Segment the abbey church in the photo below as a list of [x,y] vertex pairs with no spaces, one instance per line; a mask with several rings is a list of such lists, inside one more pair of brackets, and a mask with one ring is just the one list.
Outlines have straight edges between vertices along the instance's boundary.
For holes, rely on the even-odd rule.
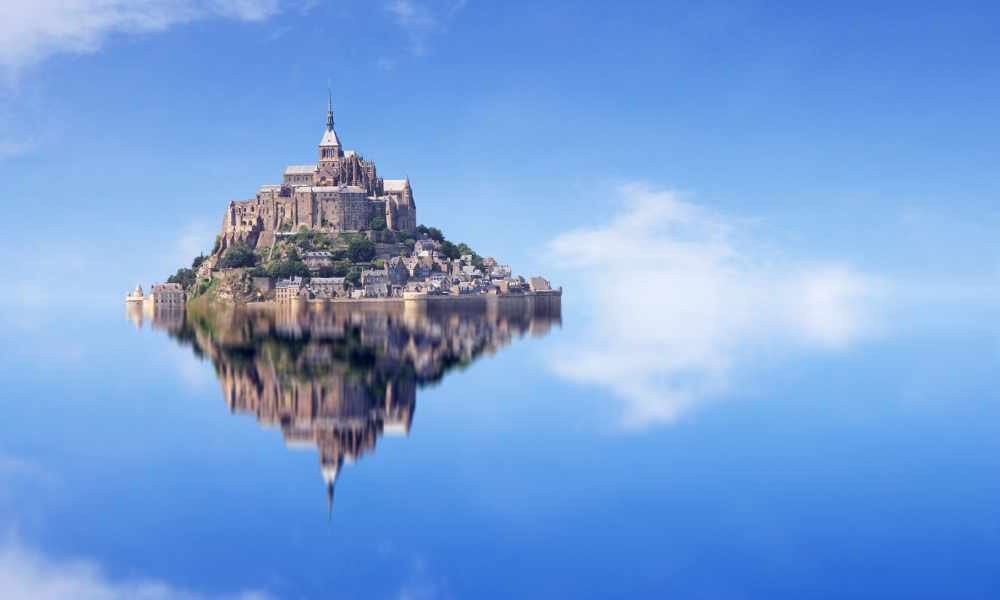
[[252,247],[265,247],[271,245],[279,231],[296,231],[302,226],[331,233],[369,230],[374,220],[378,229],[383,224],[375,217],[383,217],[385,229],[408,233],[416,229],[416,210],[409,179],[384,179],[378,176],[374,161],[367,160],[354,151],[344,151],[335,129],[331,97],[329,104],[325,129],[319,145],[318,164],[287,166],[281,184],[261,185],[254,199],[231,202],[224,217],[219,252],[236,243],[244,243]]

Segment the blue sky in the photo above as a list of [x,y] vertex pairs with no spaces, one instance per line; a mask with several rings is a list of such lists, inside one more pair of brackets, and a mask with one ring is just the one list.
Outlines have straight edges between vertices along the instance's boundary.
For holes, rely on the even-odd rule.
[[412,177],[421,220],[529,272],[553,269],[544,259],[545,242],[565,230],[602,223],[621,208],[614,189],[632,182],[681,191],[691,200],[752,221],[760,237],[811,256],[847,258],[873,268],[993,275],[998,263],[990,234],[1000,215],[996,207],[997,97],[995,10],[987,5],[854,4],[716,3],[633,3],[620,6],[580,3],[279,2],[270,0],[224,0],[207,4],[157,0],[103,3],[80,1],[75,15],[48,2],[11,3],[0,10],[10,34],[0,47],[6,85],[0,105],[0,166],[9,232],[4,245],[17,254],[43,238],[47,249],[102,262],[102,286],[163,278],[186,251],[210,244],[228,200],[250,197],[259,184],[276,181],[284,165],[312,160],[323,123],[327,80],[332,83],[339,131],[346,145],[376,159],[384,175]]
[[[228,201],[249,198],[260,184],[277,182],[285,165],[313,161],[325,118],[327,82],[332,86],[338,133],[346,146],[375,159],[384,177],[411,177],[420,219],[527,274],[543,273],[565,287],[565,326],[528,360],[557,377],[561,395],[576,401],[611,400],[610,429],[632,441],[661,426],[683,435],[710,402],[782,394],[785,378],[802,377],[802,398],[788,394],[789,405],[838,411],[838,393],[855,400],[857,414],[904,405],[935,431],[928,395],[947,407],[963,395],[988,398],[996,362],[1000,205],[998,201],[999,9],[989,3],[559,2],[188,0],[8,0],[0,4],[0,173],[8,288],[0,301],[0,333],[14,356],[62,386],[75,378],[67,364],[95,365],[103,386],[116,368],[131,374],[106,404],[110,415],[141,381],[137,367],[148,353],[92,337],[93,322],[44,317],[94,307],[106,317],[135,283],[161,280],[211,245]],[[0,562],[35,590],[59,564],[8,543]],[[81,566],[71,584],[113,597],[136,597],[136,589]],[[208,369],[185,356],[173,385]],[[31,465],[0,456],[0,472],[23,474]],[[197,402],[219,400],[210,374]],[[865,377],[894,383],[869,393]],[[772,389],[755,386],[762,374],[778,378]],[[970,422],[994,423],[963,404]],[[463,397],[464,388],[445,385],[438,390]],[[506,381],[509,371],[494,365],[495,381]],[[159,357],[156,368],[170,372],[170,359]],[[954,445],[967,431],[954,425]]]
[[[375,159],[383,176],[412,178],[420,220],[527,274],[544,273],[566,290],[567,323],[579,325],[553,370],[571,379],[608,387],[623,399],[625,424],[673,421],[704,397],[724,393],[744,358],[774,348],[830,352],[919,327],[940,330],[994,319],[998,302],[998,136],[997,11],[989,5],[844,4],[722,3],[484,3],[471,1],[299,2],[272,0],[159,0],[61,3],[45,0],[0,6],[0,174],[7,227],[0,246],[10,265],[6,324],[38,329],[32,309],[112,305],[135,284],[161,280],[211,245],[228,201],[249,198],[260,184],[277,182],[285,165],[313,161],[325,118],[327,82],[332,86],[338,132],[345,145]],[[618,365],[578,351],[580,339],[599,340],[618,357]]]

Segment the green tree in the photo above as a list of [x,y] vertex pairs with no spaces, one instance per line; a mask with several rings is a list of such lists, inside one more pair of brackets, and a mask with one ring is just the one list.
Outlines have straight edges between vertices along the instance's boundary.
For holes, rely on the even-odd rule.
[[168,283],[178,283],[185,289],[189,288],[196,282],[196,276],[194,270],[186,268],[180,268],[174,275],[170,276],[167,280]]
[[299,260],[295,260],[283,259],[285,260],[273,261],[267,265],[267,271],[268,275],[274,278],[285,279],[298,276],[307,278],[310,274],[309,270],[305,263]]
[[336,264],[332,266],[324,266],[319,268],[318,271],[317,276],[322,277],[345,277],[349,271],[349,267],[343,264]]
[[366,239],[358,239],[351,242],[349,249],[349,255],[352,261],[357,263],[370,261],[374,258],[376,251],[376,247],[374,243]]
[[346,276],[346,279],[351,285],[356,287],[360,285],[361,275],[360,269],[352,268]]
[[196,270],[199,268],[206,258],[206,255],[201,254],[193,259],[191,269]]
[[450,259],[454,259],[459,258],[460,255],[459,248],[449,241],[446,240],[441,243],[440,252]]
[[427,230],[427,235],[433,240],[443,243],[446,240],[441,230],[430,226]]
[[256,256],[250,248],[244,244],[240,243],[232,246],[225,253],[219,264],[220,268],[241,268],[254,266],[256,262]]
[[386,229],[386,221],[384,216],[380,215],[375,215],[377,216],[372,217],[369,223],[369,229],[376,231],[381,231]]

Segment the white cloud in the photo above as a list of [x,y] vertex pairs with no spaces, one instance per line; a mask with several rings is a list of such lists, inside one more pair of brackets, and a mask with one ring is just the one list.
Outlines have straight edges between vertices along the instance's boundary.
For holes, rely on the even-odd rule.
[[248,591],[222,596],[211,596],[177,588],[166,582],[154,580],[112,580],[95,562],[82,560],[54,561],[36,551],[26,548],[15,540],[9,540],[0,550],[0,596],[8,600],[50,600],[71,598],[78,600],[206,600],[212,598],[228,598],[234,600],[265,600],[271,596],[259,591]]
[[39,62],[51,55],[59,53],[88,53],[98,50],[108,36],[118,33],[130,34],[161,32],[172,26],[204,18],[219,17],[250,21],[260,21],[271,17],[280,10],[279,0],[212,0],[205,2],[190,0],[6,0],[0,4],[0,66],[10,74]]
[[18,457],[0,453],[0,481],[5,481],[14,478],[45,479],[49,479],[51,474],[38,463]]
[[427,53],[427,39],[431,34],[445,29],[447,25],[465,6],[465,0],[453,0],[446,2],[433,4],[411,0],[392,0],[386,7],[396,24],[403,29],[409,38],[412,52],[419,57]]
[[13,157],[18,156],[32,152],[39,146],[39,142],[33,139],[23,140],[0,139],[0,160]]
[[784,351],[788,348],[829,350],[842,348],[875,331],[874,303],[884,289],[883,283],[842,264],[809,264],[770,255],[741,236],[740,223],[683,200],[678,194],[632,184],[620,190],[628,205],[606,226],[567,231],[548,244],[558,261],[578,273],[583,288],[596,310],[585,341],[567,348],[553,364],[557,372],[576,381],[605,386],[624,402],[622,424],[630,428],[672,421],[695,404],[723,392],[741,359],[767,351]]

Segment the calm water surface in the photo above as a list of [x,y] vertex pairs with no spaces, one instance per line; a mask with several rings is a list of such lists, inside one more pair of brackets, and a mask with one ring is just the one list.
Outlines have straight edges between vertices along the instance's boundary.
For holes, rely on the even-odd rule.
[[998,338],[992,331],[902,336],[830,354],[767,360],[744,367],[728,388],[668,423],[623,426],[621,402],[610,387],[595,388],[560,377],[552,366],[569,343],[587,344],[572,308],[512,304],[487,309],[353,310],[142,314],[113,308],[27,318],[4,332],[3,418],[0,422],[0,501],[3,541],[0,585],[29,597],[132,597],[419,598],[1000,598],[1000,392],[997,388]]

